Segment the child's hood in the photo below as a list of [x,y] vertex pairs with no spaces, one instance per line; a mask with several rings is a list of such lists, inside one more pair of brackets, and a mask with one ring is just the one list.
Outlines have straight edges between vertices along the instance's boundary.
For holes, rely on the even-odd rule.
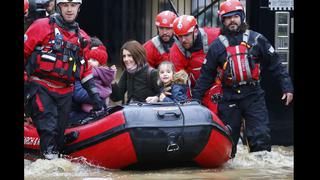
[[110,85],[113,80],[115,79],[116,71],[115,71],[112,69],[108,67],[107,67],[99,66],[101,67],[96,67],[92,68],[93,73],[94,77],[94,78],[99,80],[105,85]]

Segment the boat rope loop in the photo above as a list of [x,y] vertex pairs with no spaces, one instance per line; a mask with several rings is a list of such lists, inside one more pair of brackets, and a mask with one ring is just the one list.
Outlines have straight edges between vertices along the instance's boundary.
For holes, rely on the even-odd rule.
[[170,152],[176,151],[180,149],[179,145],[176,143],[177,139],[177,134],[174,132],[172,132],[168,134],[168,142],[167,151]]
[[180,147],[177,142],[177,140],[181,138],[182,141],[178,141],[183,143],[184,145],[184,135],[185,121],[185,117],[184,113],[181,108],[180,103],[185,103],[183,102],[178,102],[175,100],[174,99],[174,104],[178,107],[181,113],[182,117],[182,125],[181,132],[178,134],[174,132],[169,133],[168,136],[168,142],[167,151],[170,152],[177,151],[181,148]]

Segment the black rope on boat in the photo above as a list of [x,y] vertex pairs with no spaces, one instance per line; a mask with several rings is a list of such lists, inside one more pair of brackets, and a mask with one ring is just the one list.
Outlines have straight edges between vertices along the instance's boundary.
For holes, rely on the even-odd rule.
[[185,121],[185,117],[184,113],[181,108],[179,103],[181,102],[177,102],[175,99],[174,101],[174,105],[175,103],[176,107],[177,105],[182,115],[182,119],[183,121],[181,133],[182,139],[183,145],[184,143],[184,135]]

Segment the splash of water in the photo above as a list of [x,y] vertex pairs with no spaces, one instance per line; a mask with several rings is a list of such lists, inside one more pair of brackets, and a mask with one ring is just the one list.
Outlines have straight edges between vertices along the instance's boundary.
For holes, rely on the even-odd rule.
[[239,144],[236,156],[235,158],[227,162],[223,167],[215,169],[204,169],[195,167],[185,168],[178,168],[144,172],[113,170],[103,168],[95,166],[89,163],[83,158],[76,158],[72,159],[68,158],[62,158],[51,160],[47,160],[39,159],[33,162],[34,161],[25,160],[25,166],[24,170],[25,174],[25,180],[39,179],[80,180],[111,180],[115,179],[119,180],[142,179],[140,180],[155,179],[183,179],[187,180],[192,179],[210,179],[214,178],[221,179],[238,179],[238,177],[253,179],[293,179],[293,147],[273,146],[271,152],[264,151],[260,152],[248,153],[247,147]]
[[235,158],[227,162],[225,165],[226,168],[290,168],[288,169],[293,168],[293,161],[294,163],[293,154],[293,147],[273,146],[272,147],[272,152],[264,151],[248,153],[248,149],[247,147],[242,145],[243,144],[238,144],[237,149],[237,153]]
[[93,176],[95,174],[101,174],[101,172],[105,172],[105,170],[103,169],[93,167],[89,164],[84,164],[77,160],[77,163],[72,160],[63,158],[59,158],[57,159],[49,160],[41,159],[37,159],[37,160],[33,162],[25,159],[24,161],[25,165],[24,172],[25,177],[27,177],[31,179],[37,177],[89,177]]

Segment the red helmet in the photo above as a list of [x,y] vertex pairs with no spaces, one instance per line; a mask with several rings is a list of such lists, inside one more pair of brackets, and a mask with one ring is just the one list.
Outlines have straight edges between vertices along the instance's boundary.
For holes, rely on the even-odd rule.
[[176,35],[185,35],[189,33],[194,31],[194,29],[197,25],[197,21],[194,16],[188,15],[182,15],[175,19],[173,23],[173,28]]
[[29,7],[29,1],[28,0],[24,0],[24,13],[25,15],[28,11]]
[[163,11],[157,15],[155,21],[155,25],[159,27],[167,27],[172,28],[173,26],[173,22],[177,16],[176,15],[176,14],[170,11],[166,10],[167,11]]
[[[223,17],[234,15],[229,12],[240,12],[244,13],[244,8],[240,1],[236,0],[228,0],[220,4],[220,11],[219,9],[218,14],[222,20]],[[228,14],[229,13],[231,14]]]

